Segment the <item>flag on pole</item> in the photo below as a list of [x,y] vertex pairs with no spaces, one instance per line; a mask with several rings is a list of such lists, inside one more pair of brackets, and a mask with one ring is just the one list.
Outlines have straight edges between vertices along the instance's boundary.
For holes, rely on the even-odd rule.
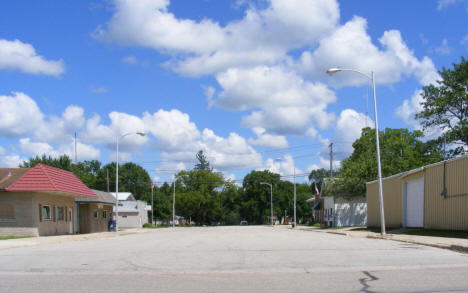
[[315,186],[315,190],[317,195],[318,195],[319,197],[320,193],[315,182],[314,181]]
[[151,185],[151,189],[155,188],[154,187],[154,182],[152,180]]

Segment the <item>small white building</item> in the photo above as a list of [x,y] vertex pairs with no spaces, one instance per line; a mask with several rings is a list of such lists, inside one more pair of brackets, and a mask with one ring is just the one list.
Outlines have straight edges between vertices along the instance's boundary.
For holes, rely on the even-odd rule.
[[[143,224],[148,223],[149,220],[148,217],[147,203],[139,200],[135,200],[134,196],[128,192],[119,192],[118,197],[118,226],[121,228],[142,228]],[[115,193],[111,194],[115,197]],[[115,212],[115,206],[114,208],[114,214]]]
[[365,197],[353,197],[349,198],[329,196],[322,196],[319,201],[312,198],[307,201],[311,202],[315,202],[313,209],[314,214],[317,214],[316,218],[320,221],[322,225],[326,227],[337,226],[367,226],[367,201]]

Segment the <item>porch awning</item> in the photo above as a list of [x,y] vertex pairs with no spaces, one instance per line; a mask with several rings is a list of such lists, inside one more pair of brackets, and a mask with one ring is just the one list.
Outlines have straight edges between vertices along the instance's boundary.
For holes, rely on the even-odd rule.
[[321,201],[317,202],[313,207],[313,210],[320,210],[321,208]]

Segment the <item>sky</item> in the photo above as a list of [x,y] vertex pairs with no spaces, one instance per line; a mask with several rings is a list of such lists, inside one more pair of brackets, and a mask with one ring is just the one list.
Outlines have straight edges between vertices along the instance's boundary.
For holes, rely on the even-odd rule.
[[[370,80],[354,72],[339,72],[331,77],[324,73],[331,67],[350,68],[375,76],[379,129],[392,128],[422,129],[414,114],[421,110],[420,88],[439,80],[438,71],[468,55],[468,0],[358,1],[311,0],[157,0],[25,1],[0,1],[0,167],[13,167],[33,156],[45,154],[55,157],[66,154],[75,159],[75,132],[77,139],[76,153],[78,161],[97,159],[107,164],[116,158],[116,141],[119,136],[119,158],[121,162],[132,161],[144,167],[155,182],[170,181],[174,173],[193,168],[198,150],[203,150],[214,169],[224,173],[225,177],[241,181],[251,170],[271,170],[291,181],[294,171],[302,182],[311,170],[329,166],[329,144],[333,142],[334,168],[338,168],[341,161],[352,153],[352,142],[358,138],[363,127],[374,127],[373,100]],[[441,129],[428,129],[425,138],[437,137]],[[135,132],[145,132],[146,136],[137,136]]]

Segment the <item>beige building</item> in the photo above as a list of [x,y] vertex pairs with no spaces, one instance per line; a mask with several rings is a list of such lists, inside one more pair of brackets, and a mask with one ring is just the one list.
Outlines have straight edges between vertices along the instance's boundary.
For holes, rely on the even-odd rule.
[[113,216],[113,208],[115,205],[115,197],[109,193],[97,190],[91,190],[98,196],[94,198],[88,197],[78,197],[75,199],[77,214],[77,218],[76,233],[91,233],[108,231],[109,222]]
[[81,196],[93,198],[97,196],[81,182],[73,173],[41,164],[39,164],[32,168],[0,168],[0,236],[34,236],[68,234],[73,234],[76,228],[75,211],[75,196]]
[[[384,212],[386,226],[392,228],[401,227],[468,231],[468,156],[464,156],[400,173],[383,179]],[[368,226],[380,227],[380,212],[378,190],[378,181],[367,182]]]

